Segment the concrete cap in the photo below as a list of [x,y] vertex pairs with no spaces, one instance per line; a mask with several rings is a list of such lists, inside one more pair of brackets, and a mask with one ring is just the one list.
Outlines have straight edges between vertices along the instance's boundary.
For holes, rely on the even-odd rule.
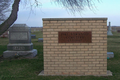
[[25,24],[15,24],[11,27],[29,27]]

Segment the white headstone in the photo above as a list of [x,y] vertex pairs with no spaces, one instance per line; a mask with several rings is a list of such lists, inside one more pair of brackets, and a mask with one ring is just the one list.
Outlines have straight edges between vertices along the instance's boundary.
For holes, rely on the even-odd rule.
[[110,21],[109,23],[109,27],[108,28],[107,35],[113,36],[111,35],[113,35],[111,31]]

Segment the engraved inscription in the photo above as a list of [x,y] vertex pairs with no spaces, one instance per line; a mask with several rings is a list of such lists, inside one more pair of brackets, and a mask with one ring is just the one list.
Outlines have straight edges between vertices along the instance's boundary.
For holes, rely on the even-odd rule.
[[13,47],[13,50],[25,50],[25,47],[17,46]]
[[26,32],[12,32],[10,35],[10,39],[13,40],[27,40],[28,39],[27,34]]
[[73,31],[60,31],[62,32],[58,32],[58,43],[91,43],[92,42],[91,38],[92,34],[91,31],[75,31],[77,32]]

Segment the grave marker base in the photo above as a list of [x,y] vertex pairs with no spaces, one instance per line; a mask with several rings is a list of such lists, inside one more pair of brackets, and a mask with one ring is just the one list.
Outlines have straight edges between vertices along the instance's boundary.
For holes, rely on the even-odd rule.
[[10,58],[17,57],[21,57],[28,58],[32,58],[36,56],[37,54],[37,50],[35,49],[28,51],[10,51],[8,50],[3,52],[3,57],[5,58],[9,58],[12,57]]
[[112,36],[113,35],[110,30],[109,32],[108,30],[107,35],[111,35]]
[[[46,75],[44,74],[44,70],[43,70],[37,75],[40,76],[89,76],[87,75]],[[95,76],[112,76],[112,72],[109,70],[107,70],[107,74],[105,75],[92,75]]]

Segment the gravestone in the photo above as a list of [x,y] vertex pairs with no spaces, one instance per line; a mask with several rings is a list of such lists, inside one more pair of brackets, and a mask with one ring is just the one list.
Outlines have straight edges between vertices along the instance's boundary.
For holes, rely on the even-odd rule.
[[36,38],[36,35],[32,34],[31,33],[31,38],[34,39]]
[[43,38],[38,38],[38,42],[43,42]]
[[110,22],[109,23],[109,27],[108,28],[107,35],[112,36],[113,35],[111,31]]
[[107,52],[107,58],[114,58],[114,53],[112,52]]
[[120,31],[120,30],[117,30],[118,34]]
[[31,28],[29,27],[25,24],[15,24],[10,28],[9,33],[9,44],[7,46],[7,51],[5,51],[3,52],[3,56],[4,58],[15,57],[15,56],[19,57],[32,58],[36,56],[37,54],[37,50],[35,49],[33,49],[33,43],[31,43]]

